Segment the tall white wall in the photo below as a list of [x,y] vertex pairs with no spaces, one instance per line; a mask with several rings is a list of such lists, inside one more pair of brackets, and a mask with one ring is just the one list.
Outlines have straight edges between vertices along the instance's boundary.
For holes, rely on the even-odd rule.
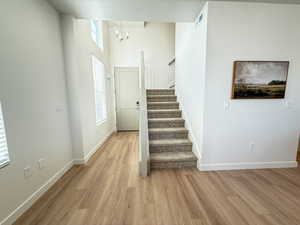
[[[285,167],[296,166],[295,162],[300,125],[300,96],[297,88],[300,84],[300,79],[298,75],[300,71],[300,47],[299,43],[300,31],[297,26],[300,18],[300,5],[288,5],[255,3],[209,2],[208,7],[206,59],[204,99],[204,117],[201,125],[199,119],[188,115],[191,124],[197,123],[191,132],[196,132],[196,126],[202,126],[203,141],[198,140],[199,146],[201,143],[202,159],[199,168],[204,170],[225,169],[254,168],[275,167]],[[230,100],[231,92],[233,65],[234,60],[290,60],[290,66],[286,98],[282,100]],[[202,69],[194,67],[193,63],[181,63],[177,61],[176,78],[183,73],[178,70],[187,70],[190,66],[194,68],[189,73],[202,75]],[[186,81],[177,80],[177,85],[186,91],[198,95],[203,90],[191,84],[184,86]],[[185,98],[182,105],[190,105],[191,110],[194,114],[200,110],[196,108],[201,106],[201,99],[195,107]],[[196,44],[192,42],[185,48],[191,48]],[[254,143],[254,150],[250,148],[250,143]],[[190,75],[186,74],[187,81]],[[181,57],[179,52],[176,57]],[[200,58],[198,64],[202,64]]]
[[131,37],[127,40],[120,42],[115,33],[115,26],[110,26],[110,49],[111,63],[112,67],[117,66],[139,67],[139,51],[143,49],[145,54],[146,74],[147,88],[168,88],[170,80],[174,76],[174,72],[168,64],[174,57],[175,53],[175,24],[171,23],[146,23],[145,27],[139,23],[134,23],[126,22],[128,23],[123,23],[122,28],[124,32],[128,32]]
[[183,109],[184,117],[186,121],[186,125],[190,132],[192,141],[194,142],[194,148],[193,150],[200,159],[201,155],[203,138],[203,126],[204,122],[203,118],[204,114],[204,101],[205,79],[206,59],[207,13],[207,4],[203,9],[201,13],[204,16],[200,24],[191,23],[176,23],[176,61],[175,66],[176,74],[175,78],[176,82],[176,93],[182,109]]
[[[205,135],[203,161],[204,166],[220,167],[230,165],[234,167],[244,166],[248,167],[291,166],[295,164],[300,118],[300,95],[298,89],[300,82],[300,60],[300,47],[299,43],[300,33],[299,27],[300,11],[300,5],[261,4],[257,3],[233,3],[213,2],[209,3],[207,60],[205,106]],[[268,60],[275,61],[286,60],[290,61],[290,68],[288,80],[286,98],[282,100],[230,100],[234,60]],[[254,151],[250,150],[249,144],[254,142]],[[227,111],[224,106],[225,102],[230,105]],[[285,105],[289,102],[290,106]]]
[[[0,41],[1,45],[0,58],[0,99],[2,103],[7,135],[9,152],[11,161],[9,166],[0,169],[0,224],[7,218],[6,224],[10,224],[18,213],[30,205],[31,200],[30,195],[39,190],[43,190],[42,186],[63,168],[71,165],[72,157],[72,150],[69,131],[68,114],[65,77],[64,73],[62,43],[61,39],[59,15],[46,1],[32,0],[25,1],[11,0],[1,2],[0,13]],[[31,167],[32,175],[28,178],[24,179],[24,169],[27,165]],[[38,161],[41,157],[46,160],[46,168],[38,170]],[[15,211],[22,203],[26,203],[19,210]]]
[[72,142],[72,153],[74,159],[80,159],[84,158],[82,131],[81,109],[80,106],[80,92],[79,71],[79,67],[77,59],[77,45],[75,35],[75,30],[76,20],[72,16],[68,15],[61,15],[61,26],[63,45],[65,68],[69,108],[70,127]]
[[[109,59],[109,41],[108,26],[104,22],[104,51],[100,50],[92,40],[90,34],[90,23],[86,20],[77,20],[67,15],[60,16],[46,1],[32,0],[24,2],[12,0],[1,4],[0,12],[0,22],[1,30],[0,41],[1,45],[0,60],[0,99],[2,103],[11,162],[9,166],[0,169],[0,224],[9,225],[19,216],[60,177],[75,163],[85,163],[94,152],[100,147],[103,142],[115,129],[115,121],[113,89],[113,79],[106,79],[108,119],[100,125],[96,127],[94,89],[91,55],[95,56],[105,64],[107,77],[111,75]],[[31,170],[31,176],[24,178],[24,168],[29,166]],[[40,169],[38,162],[40,159],[44,159],[47,167]],[[24,33],[24,24],[27,28]]]
[[[66,70],[68,93],[71,111],[70,115],[71,119],[73,151],[73,155],[76,164],[86,162],[91,155],[96,151],[105,140],[115,129],[115,115],[113,89],[113,81],[110,70],[109,51],[109,41],[108,24],[103,21],[103,49],[100,49],[91,38],[90,21],[82,19],[75,19],[68,15],[62,15],[62,30],[63,34]],[[94,82],[91,58],[92,54],[105,64],[106,80],[106,86],[107,120],[99,125],[96,125],[95,108]]]
[[[81,119],[84,156],[87,157],[99,147],[107,137],[116,129],[115,114],[113,90],[113,80],[110,69],[109,52],[109,42],[108,25],[105,21],[103,24],[103,50],[97,47],[96,43],[91,39],[90,20],[76,20],[75,27],[75,37],[78,49],[77,52],[77,60],[79,68],[79,74],[80,94],[79,98],[80,104]],[[95,101],[94,82],[91,58],[92,54],[105,64],[106,80],[106,92],[107,114],[107,120],[103,123],[97,126],[96,124],[95,109]]]

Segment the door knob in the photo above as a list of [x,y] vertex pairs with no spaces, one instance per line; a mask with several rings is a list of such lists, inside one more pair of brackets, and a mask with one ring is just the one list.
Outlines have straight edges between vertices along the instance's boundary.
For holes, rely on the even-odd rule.
[[139,105],[139,101],[138,102],[137,100],[136,105]]

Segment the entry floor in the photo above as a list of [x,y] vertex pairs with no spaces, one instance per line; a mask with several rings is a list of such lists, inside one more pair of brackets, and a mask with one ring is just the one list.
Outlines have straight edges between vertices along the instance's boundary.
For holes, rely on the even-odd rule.
[[130,132],[114,134],[91,159],[87,166],[75,166],[70,170],[14,224],[19,225],[152,225],[296,225],[300,225],[300,169],[273,169],[215,172],[200,172],[196,169],[158,170],[152,171],[150,176],[146,178],[138,177],[138,134]]

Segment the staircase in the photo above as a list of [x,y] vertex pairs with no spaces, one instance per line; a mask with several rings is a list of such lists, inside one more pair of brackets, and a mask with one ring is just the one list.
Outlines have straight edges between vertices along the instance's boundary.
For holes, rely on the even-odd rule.
[[173,89],[151,89],[147,91],[148,126],[149,141],[150,161],[150,165],[151,169],[172,168],[191,168],[197,166],[197,159],[192,150],[192,143],[188,138],[188,131],[184,126],[184,121],[182,118],[182,113],[177,102],[177,98]]

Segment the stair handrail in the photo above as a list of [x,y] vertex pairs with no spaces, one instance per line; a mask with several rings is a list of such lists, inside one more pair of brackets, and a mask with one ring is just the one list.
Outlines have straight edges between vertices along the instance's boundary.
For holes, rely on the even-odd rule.
[[150,168],[149,153],[149,146],[148,125],[148,119],[147,104],[147,100],[145,84],[145,70],[144,53],[142,50],[140,53],[139,78],[140,92],[139,94],[140,96],[139,121],[139,172],[140,176],[147,176],[149,173]]

